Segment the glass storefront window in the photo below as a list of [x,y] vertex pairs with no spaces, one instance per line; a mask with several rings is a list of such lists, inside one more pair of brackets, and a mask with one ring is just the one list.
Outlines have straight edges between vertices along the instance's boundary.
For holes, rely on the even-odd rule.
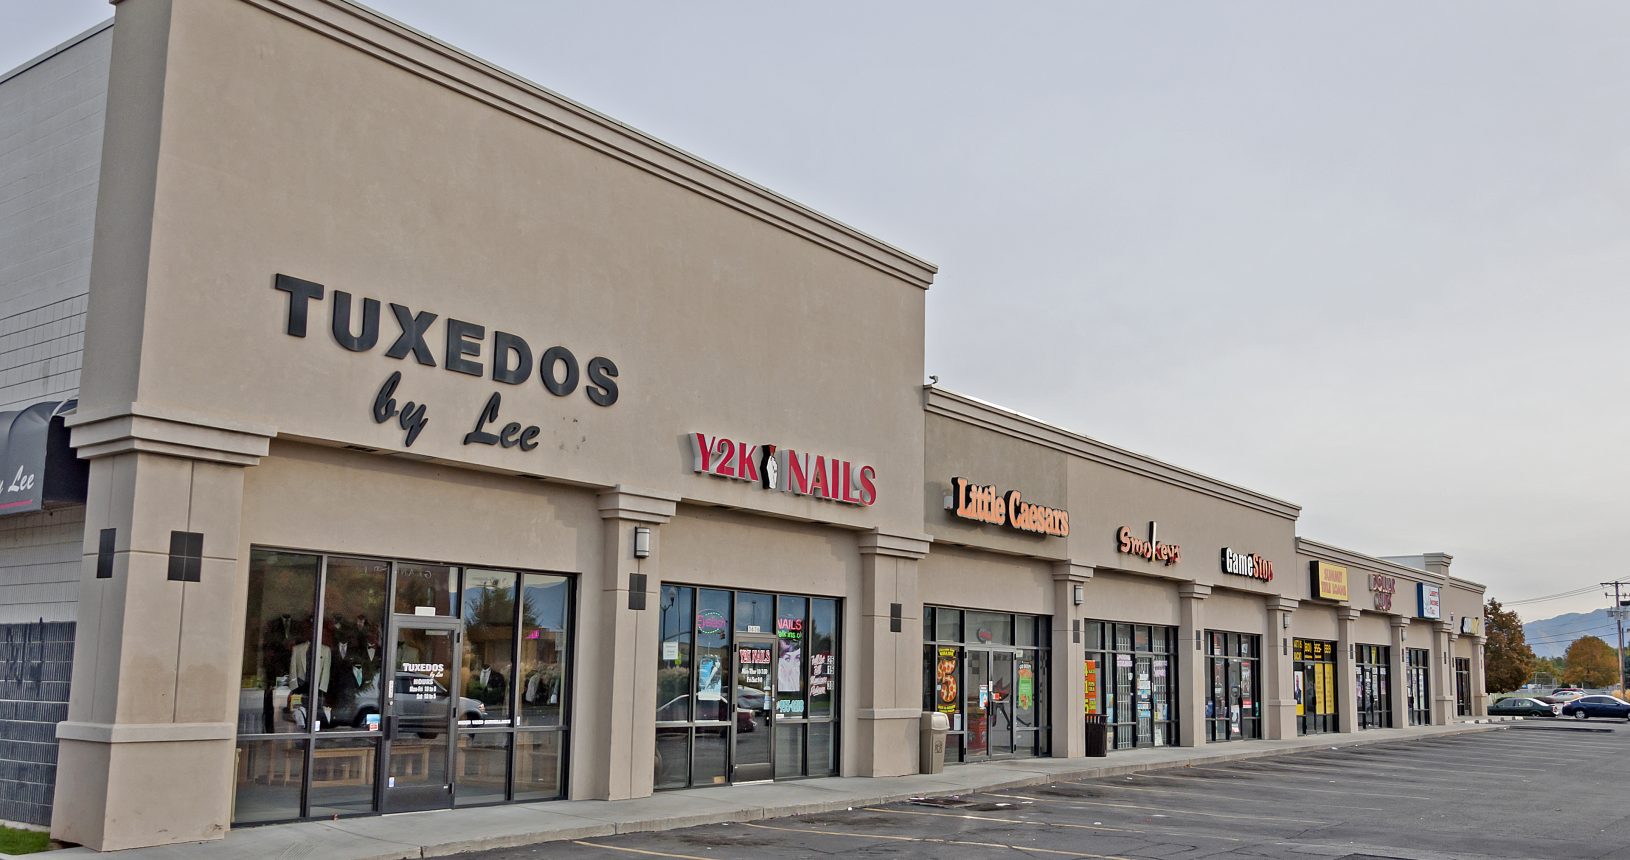
[[463,621],[462,652],[459,687],[463,696],[486,706],[484,713],[473,719],[461,715],[460,726],[507,725],[513,721],[511,708],[515,696],[513,686],[517,609],[526,616],[526,606],[516,607],[517,574],[507,571],[467,570],[464,576],[461,613]]
[[[389,580],[389,562],[373,559],[330,557],[327,561],[322,599],[323,631],[317,647],[313,650],[309,641],[295,645],[296,684],[292,694],[316,705],[311,711],[317,730],[341,732],[366,729],[369,717],[380,713],[385,672],[383,647],[386,600]],[[315,664],[309,676],[302,675],[303,658],[309,652],[315,654]]]
[[1337,643],[1330,641],[1295,638],[1292,643],[1293,655],[1293,698],[1295,702],[1299,734],[1316,734],[1338,731],[1337,706],[1335,692],[1335,658]]
[[1176,667],[1172,653],[1175,649],[1176,628],[1088,621],[1083,624],[1085,630],[1083,655],[1090,698],[1085,705],[1088,714],[1103,714],[1111,727],[1110,745],[1116,749],[1168,745],[1177,742],[1177,719],[1174,692]]
[[1431,721],[1430,681],[1430,652],[1426,649],[1417,649],[1411,648],[1406,650],[1407,674],[1408,716],[1410,725],[1428,725]]
[[1392,727],[1391,703],[1392,699],[1390,671],[1390,646],[1358,644],[1355,648],[1356,691],[1358,723],[1360,729]]
[[[1050,622],[1047,616],[1032,616],[926,606],[934,614],[939,639],[924,643],[924,709],[947,714],[952,734],[947,739],[947,762],[963,762],[1005,757],[1045,755],[1048,743],[1047,670],[1046,631]],[[955,625],[944,621],[957,618]]]
[[297,669],[291,664],[296,644],[310,641],[321,559],[314,555],[256,550],[251,553],[237,732],[241,734],[271,734],[303,731],[305,727],[297,723],[293,706],[302,700],[293,698],[293,688],[311,673],[309,646],[302,653],[302,665]]
[[562,576],[528,573],[523,578],[523,616],[521,623],[519,687],[521,702],[521,724],[528,726],[561,726],[567,698],[568,637],[567,629],[571,587],[570,579]]
[[[663,587],[659,673],[672,673],[658,694],[654,781],[659,789],[722,784],[735,779],[829,776],[836,770],[835,731],[840,603],[836,599],[672,586]],[[694,668],[675,663],[689,651],[694,657]]]
[[692,617],[694,590],[665,585],[661,589],[659,604],[659,648],[657,669],[656,700],[658,722],[685,721],[690,719]]
[[1262,738],[1258,661],[1254,656],[1259,651],[1257,635],[1212,631],[1207,635],[1210,682],[1205,708],[1208,741],[1244,740]]
[[[252,548],[249,562],[243,685],[240,701],[235,824],[327,817],[415,807],[394,791],[427,789],[443,803],[462,805],[559,797],[563,761],[570,611],[573,581],[570,577]],[[549,727],[517,733],[512,715],[519,700],[527,723]],[[462,616],[462,644],[453,646],[453,616]],[[394,711],[385,715],[380,707],[394,687]],[[387,745],[388,718],[402,721]],[[387,610],[425,607],[431,611],[400,615]],[[426,667],[393,671],[388,658],[403,666]],[[434,790],[451,783],[453,793]]]
[[451,616],[456,609],[455,596],[458,590],[458,570],[450,566],[402,563],[397,565],[397,577],[393,612],[397,614],[431,616]]

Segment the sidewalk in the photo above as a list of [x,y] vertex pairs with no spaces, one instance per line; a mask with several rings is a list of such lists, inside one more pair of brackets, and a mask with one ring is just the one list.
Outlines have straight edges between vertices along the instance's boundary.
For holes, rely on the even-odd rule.
[[[1102,759],[1022,759],[985,764],[948,766],[943,774],[880,778],[842,777],[659,793],[647,798],[617,801],[556,801],[253,827],[231,831],[224,840],[110,853],[121,860],[233,860],[270,857],[333,860],[400,860],[584,838],[839,810],[938,795],[951,795],[1200,764],[1234,761],[1500,729],[1496,717],[1437,727],[1415,727],[1350,734],[1302,737],[1291,740],[1234,742],[1195,748],[1169,747],[1116,752]],[[100,856],[89,849],[77,848],[31,856],[57,858]]]

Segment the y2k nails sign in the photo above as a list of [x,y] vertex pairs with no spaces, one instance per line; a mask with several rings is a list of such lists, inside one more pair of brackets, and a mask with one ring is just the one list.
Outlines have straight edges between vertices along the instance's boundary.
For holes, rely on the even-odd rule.
[[756,483],[767,490],[784,492],[853,505],[872,506],[877,497],[875,467],[868,465],[857,466],[851,461],[762,443],[753,444],[702,433],[694,433],[689,436],[695,472]]

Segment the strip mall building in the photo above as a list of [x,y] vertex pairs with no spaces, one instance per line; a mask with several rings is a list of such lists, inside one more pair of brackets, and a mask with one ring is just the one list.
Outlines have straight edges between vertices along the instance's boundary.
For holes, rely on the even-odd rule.
[[626,798],[731,782],[915,773],[921,714],[947,714],[952,761],[1086,754],[1089,724],[1106,724],[1110,751],[1445,723],[1481,708],[1482,587],[1453,577],[1444,553],[1382,560],[1296,537],[1299,507],[923,383],[924,306],[934,266],[345,0],[122,0],[113,20],[0,79],[0,385],[6,484],[0,503],[0,613],[7,659],[0,715],[0,819],[49,825],[57,838],[105,849],[211,839],[255,823],[560,798]]

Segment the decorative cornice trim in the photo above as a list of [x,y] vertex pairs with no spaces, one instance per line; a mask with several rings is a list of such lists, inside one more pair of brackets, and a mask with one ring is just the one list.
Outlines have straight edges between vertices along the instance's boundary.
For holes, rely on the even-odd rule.
[[1269,595],[1266,599],[1267,608],[1271,611],[1294,612],[1299,606],[1301,602],[1300,599],[1284,597],[1277,595]]
[[1360,619],[1363,613],[1360,608],[1349,606],[1336,606],[1336,613],[1338,621],[1342,621],[1355,622]]
[[131,452],[147,453],[251,467],[268,454],[269,442],[277,434],[272,426],[237,421],[187,410],[132,403],[119,407],[77,411],[65,417],[65,424],[71,428],[71,442],[80,458],[87,460]]
[[921,289],[930,288],[938,267],[792,200],[383,15],[346,0],[241,0],[266,12],[380,60],[427,81],[553,133],[833,251]]
[[1209,597],[1212,594],[1213,586],[1204,584],[1191,582],[1187,582],[1182,584],[1178,587],[1177,592],[1180,598],[1204,599]]
[[236,727],[230,723],[198,723],[112,724],[62,721],[56,725],[56,735],[59,740],[70,740],[104,744],[230,740],[235,737]]
[[982,400],[934,386],[925,387],[924,407],[925,411],[1095,462],[1290,520],[1297,519],[1301,509],[1298,505],[1209,477],[1147,456],[1116,447]]
[[861,555],[875,555],[911,559],[921,559],[928,554],[933,539],[926,535],[899,535],[885,533],[874,529],[858,534],[857,543]]
[[661,524],[669,522],[676,512],[680,497],[651,490],[635,488],[620,484],[612,489],[599,493],[597,506],[602,519],[614,519]]
[[1096,569],[1092,565],[1066,560],[1054,562],[1052,568],[1052,577],[1054,581],[1088,582],[1093,578]]

